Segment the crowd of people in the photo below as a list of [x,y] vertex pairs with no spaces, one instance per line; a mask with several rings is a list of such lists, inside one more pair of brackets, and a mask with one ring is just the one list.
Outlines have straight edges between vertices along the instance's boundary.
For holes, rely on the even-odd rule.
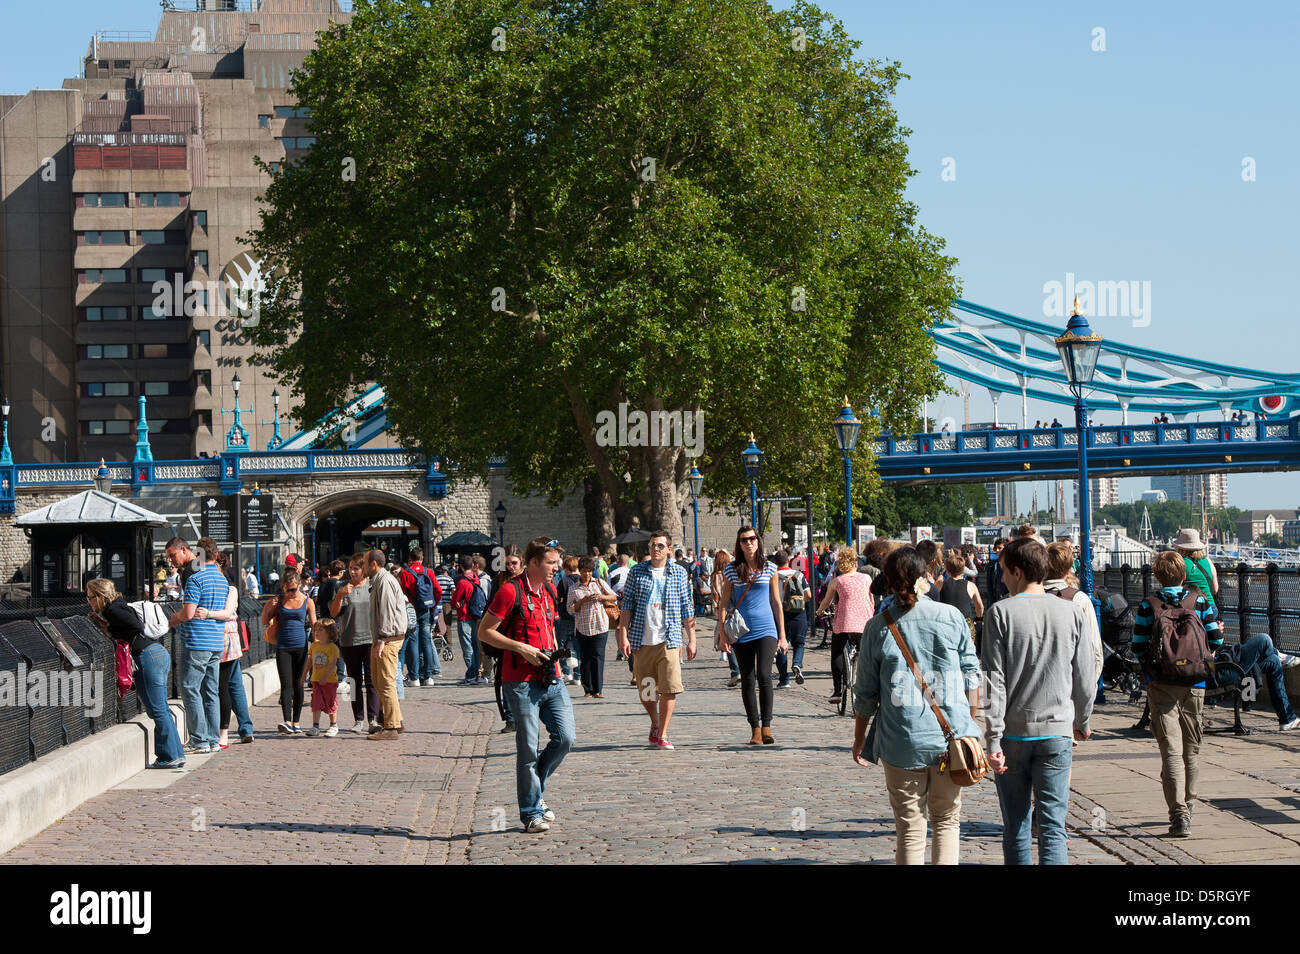
[[[651,533],[643,559],[609,551],[573,556],[545,537],[505,548],[495,580],[481,555],[464,554],[454,566],[427,567],[417,546],[399,564],[381,550],[366,550],[332,562],[313,579],[297,557],[288,558],[261,613],[280,679],[281,735],[336,736],[340,700],[351,705],[354,731],[378,742],[397,740],[405,729],[400,708],[406,687],[439,685],[442,652],[455,634],[466,669],[460,685],[494,685],[504,729],[515,734],[518,810],[525,832],[545,832],[556,815],[544,800],[548,782],[577,740],[569,685],[581,684],[584,699],[605,699],[607,642],[611,631],[649,721],[648,745],[671,751],[673,718],[684,684],[682,662],[698,655],[697,619],[715,617],[714,651],[727,660],[754,746],[773,745],[776,689],[803,683],[810,614],[829,625],[831,701],[850,701],[855,720],[851,757],[859,764],[879,763],[895,818],[898,863],[923,863],[929,826],[932,863],[958,862],[962,788],[942,766],[952,738],[979,738],[985,747],[1003,818],[1004,860],[1029,864],[1035,829],[1040,864],[1067,863],[1065,821],[1074,746],[1089,738],[1092,708],[1104,700],[1105,647],[1092,597],[1079,589],[1077,549],[1068,538],[1044,543],[1030,525],[993,544],[987,562],[977,547],[871,540],[861,554],[853,547],[769,551],[756,528],[741,526],[732,550],[675,551],[668,533]],[[190,741],[184,746],[165,699],[170,658],[139,610],[102,578],[86,585],[93,619],[130,651],[146,710],[155,723],[155,769],[180,768],[188,756],[227,749],[234,714],[240,744],[255,739],[239,663],[248,647],[237,617],[240,592],[221,549],[208,537],[190,545],[178,536],[164,550],[183,606],[166,621],[180,633],[180,687]],[[1152,565],[1159,587],[1132,613],[1131,654],[1143,666],[1172,837],[1190,833],[1207,674],[1202,658],[1223,651],[1245,672],[1259,666],[1283,731],[1300,727],[1282,681],[1282,669],[1299,663],[1261,634],[1225,651],[1216,613],[1217,575],[1193,529]],[[1170,670],[1168,657],[1177,637],[1205,647],[1188,670]],[[301,724],[310,689],[311,726]],[[539,752],[541,725],[550,739]]]

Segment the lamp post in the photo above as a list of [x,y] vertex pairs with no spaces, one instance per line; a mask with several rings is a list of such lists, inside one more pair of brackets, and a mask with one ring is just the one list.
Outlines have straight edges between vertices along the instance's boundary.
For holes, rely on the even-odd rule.
[[111,489],[112,479],[103,457],[101,457],[101,461],[94,480],[95,487],[99,492],[107,494],[111,493]]
[[499,545],[504,546],[504,526],[507,514],[507,510],[503,500],[498,502],[494,512],[498,524],[499,534]]
[[[307,573],[314,575],[313,571],[316,561],[316,531],[318,522],[316,514],[314,510],[310,515],[308,521],[308,527],[310,535],[310,546],[309,555],[307,559],[308,565],[306,568]],[[310,580],[308,584],[310,587]]]
[[331,563],[336,557],[336,514],[332,512],[327,517],[329,529],[329,549]]
[[[241,381],[237,372],[230,381],[234,396],[234,423],[227,433],[225,453],[230,454],[239,454],[246,453],[249,449],[249,442],[248,433],[241,424],[241,410],[239,402],[239,396]],[[252,414],[253,410],[251,403],[246,410]],[[221,414],[230,413],[223,408]]]
[[700,556],[698,518],[698,499],[701,494],[704,477],[699,471],[697,466],[693,465],[688,480],[688,484],[692,501],[694,529],[694,539],[696,558]]
[[263,426],[269,423],[273,424],[274,429],[272,438],[267,445],[266,450],[270,451],[279,448],[283,441],[280,431],[280,423],[278,413],[281,396],[276,388],[272,393],[272,398],[274,409],[273,418],[272,422],[261,421]]
[[[847,545],[853,545],[853,532],[851,494],[851,479],[852,473],[851,456],[856,446],[863,423],[855,417],[846,396],[841,410],[837,418],[831,423],[843,460],[845,488],[845,539]],[[809,519],[811,524],[811,513]]]
[[754,437],[751,431],[748,445],[742,452],[746,477],[750,480],[751,514],[751,526],[758,531],[757,496],[757,483],[760,477],[762,452],[756,445]]
[[11,407],[6,396],[1,399],[0,410],[3,414],[3,443],[0,447],[0,466],[12,466],[13,460],[8,440],[8,419]]
[[1063,334],[1055,340],[1070,389],[1076,399],[1076,427],[1079,452],[1081,589],[1091,597],[1093,593],[1093,581],[1090,500],[1087,455],[1089,428],[1084,390],[1092,383],[1103,337],[1093,331],[1079,308],[1079,303],[1076,296],[1070,319]]

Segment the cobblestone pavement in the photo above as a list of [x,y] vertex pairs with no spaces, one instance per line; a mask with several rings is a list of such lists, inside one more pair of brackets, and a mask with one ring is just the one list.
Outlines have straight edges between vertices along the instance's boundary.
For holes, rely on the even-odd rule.
[[[750,747],[739,691],[726,689],[727,669],[711,651],[684,667],[685,684],[672,725],[673,751],[650,749],[645,740],[649,722],[610,645],[605,701],[574,698],[578,743],[551,781],[547,798],[558,819],[548,835],[523,835],[515,798],[514,736],[500,734],[490,687],[409,688],[403,708],[408,730],[396,743],[371,743],[345,730],[334,740],[275,736],[280,711],[271,699],[253,709],[258,742],[192,761],[181,773],[143,773],[87,803],[0,859],[0,863],[293,863],[760,862],[893,862],[894,823],[880,769],[855,767],[848,754],[853,722],[831,709],[828,652],[811,650],[806,657],[807,683],[776,693],[775,745]],[[1154,739],[1128,730],[1141,710],[1116,701],[1098,711],[1093,739],[1076,748],[1069,821],[1072,864],[1277,862],[1300,861],[1300,735],[1279,734],[1269,707],[1246,714],[1252,736],[1208,736],[1202,750],[1201,797],[1192,838],[1169,841]],[[961,862],[1000,865],[1000,820],[994,786],[986,780],[963,796]],[[1222,724],[1228,717],[1211,709],[1211,720]]]

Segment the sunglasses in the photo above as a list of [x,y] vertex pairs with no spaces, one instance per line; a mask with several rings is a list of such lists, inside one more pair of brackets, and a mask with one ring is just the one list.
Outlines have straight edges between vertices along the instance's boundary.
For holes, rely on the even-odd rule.
[[668,545],[663,543],[658,543],[654,544],[650,544],[650,549],[667,549]]
[[743,543],[757,542],[758,537],[754,536],[749,536],[740,538],[740,542]]

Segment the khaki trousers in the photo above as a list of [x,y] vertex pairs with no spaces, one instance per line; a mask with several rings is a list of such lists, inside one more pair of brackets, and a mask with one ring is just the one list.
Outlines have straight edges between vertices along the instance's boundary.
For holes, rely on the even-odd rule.
[[895,816],[897,838],[896,865],[924,865],[927,828],[926,812],[933,827],[931,864],[958,865],[961,788],[953,783],[947,773],[941,774],[936,765],[924,770],[908,770],[894,767],[881,760],[887,788]]
[[403,723],[397,693],[398,663],[404,638],[384,639],[382,652],[376,653],[373,649],[371,655],[374,673],[373,679],[383,713],[383,726],[387,729],[396,729]]
[[1147,687],[1152,729],[1158,743],[1162,762],[1161,781],[1171,820],[1180,813],[1189,813],[1196,798],[1199,747],[1202,739],[1201,721],[1204,696],[1203,688],[1158,683],[1153,681]]

